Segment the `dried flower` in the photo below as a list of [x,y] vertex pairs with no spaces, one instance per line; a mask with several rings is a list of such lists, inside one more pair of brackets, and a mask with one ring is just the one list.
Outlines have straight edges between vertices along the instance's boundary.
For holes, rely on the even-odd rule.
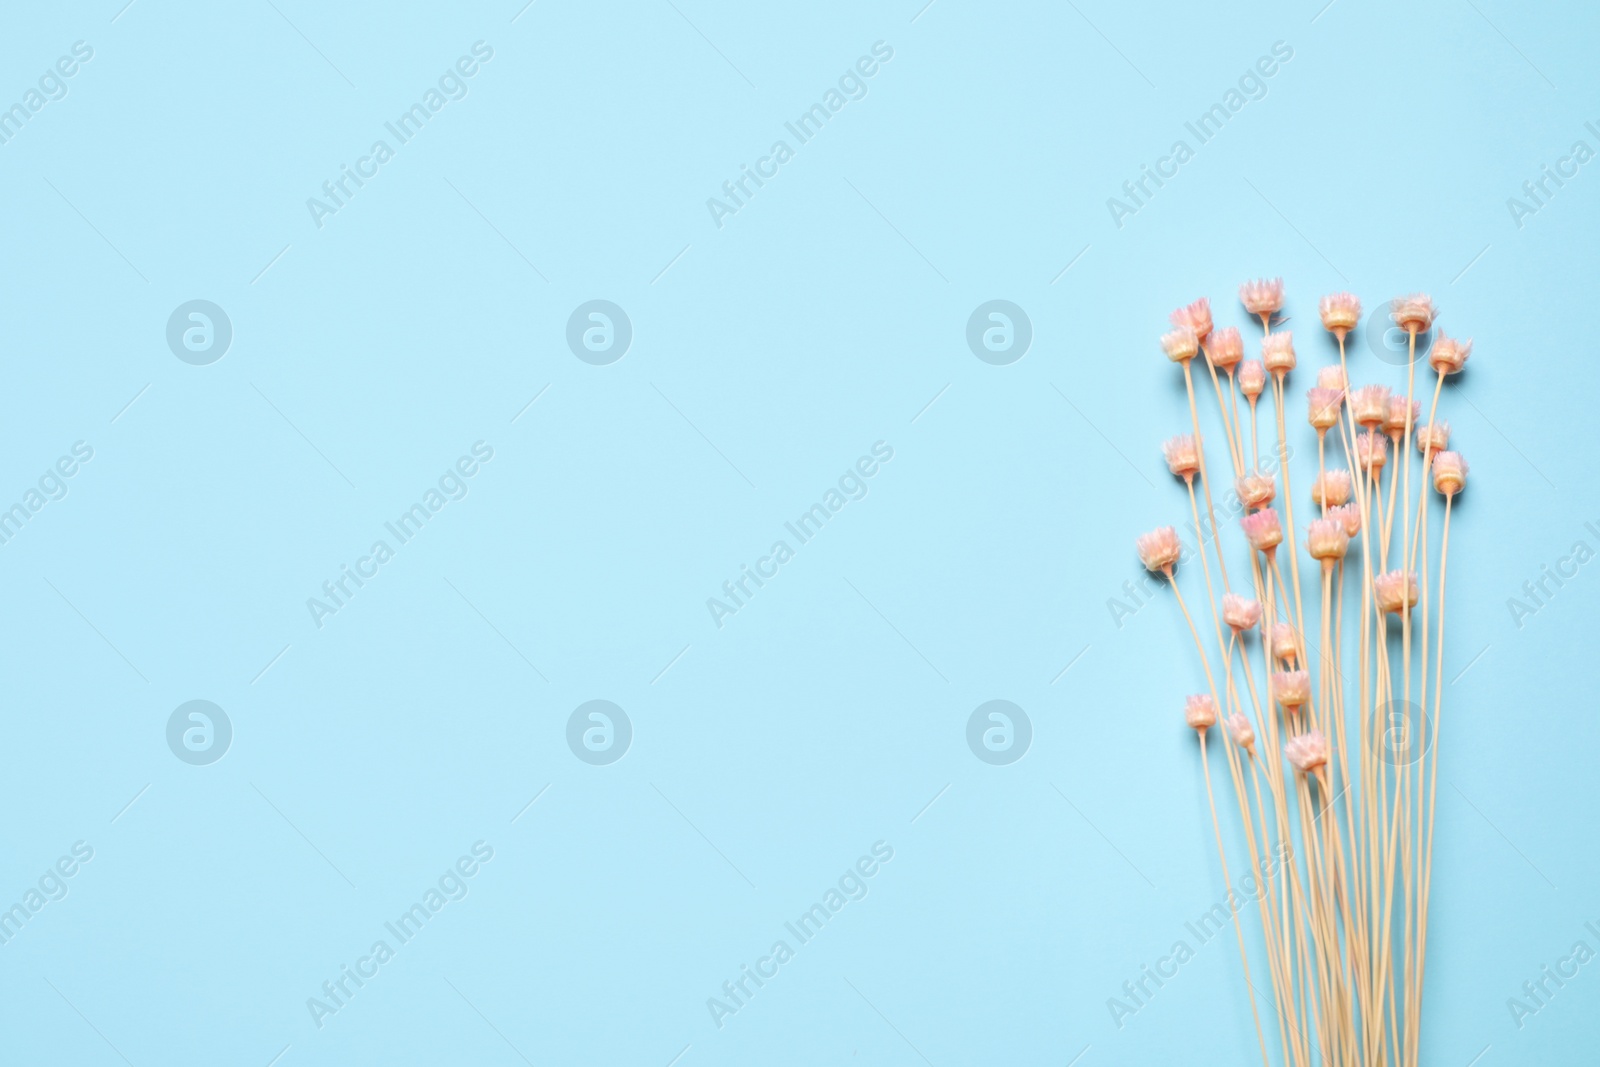
[[1169,469],[1173,475],[1191,480],[1201,467],[1199,452],[1195,438],[1191,435],[1181,435],[1168,439],[1161,447]]
[[1296,357],[1290,331],[1280,331],[1263,338],[1262,345],[1263,361],[1266,369],[1275,376],[1285,375],[1296,366]]
[[1460,453],[1453,451],[1442,451],[1434,454],[1432,463],[1434,488],[1441,494],[1450,497],[1462,491],[1468,472],[1468,465]]
[[1439,421],[1415,428],[1416,441],[1418,450],[1424,454],[1441,452],[1448,448],[1450,433],[1450,424],[1445,421]]
[[1358,434],[1355,444],[1357,459],[1362,468],[1374,474],[1382,469],[1386,462],[1389,443],[1387,438],[1374,431]]
[[1284,746],[1285,755],[1300,773],[1309,775],[1320,768],[1325,767],[1329,758],[1329,745],[1325,736],[1319,730],[1312,730],[1292,738]]
[[1274,672],[1271,679],[1276,698],[1281,705],[1292,710],[1305,705],[1310,702],[1310,680],[1308,672],[1304,670]]
[[1248,509],[1254,511],[1265,507],[1271,503],[1275,497],[1275,484],[1271,476],[1255,472],[1248,472],[1236,479],[1236,492],[1242,504]]
[[1397,298],[1391,302],[1391,319],[1404,331],[1417,333],[1426,332],[1432,325],[1437,312],[1429,295],[1419,293],[1410,296]]
[[1173,311],[1169,317],[1174,326],[1190,328],[1202,342],[1212,331],[1213,325],[1212,316],[1208,298],[1203,297],[1190,304]]
[[1213,331],[1210,337],[1207,351],[1214,365],[1225,370],[1236,366],[1243,357],[1243,340],[1236,326]]
[[1248,719],[1243,713],[1234,713],[1225,720],[1227,729],[1238,746],[1244,749],[1253,757],[1254,753],[1255,735]]
[[1238,633],[1252,629],[1259,623],[1262,615],[1262,607],[1259,601],[1231,593],[1225,593],[1222,598],[1222,613],[1224,621],[1231,629]]
[[1208,695],[1199,694],[1187,696],[1185,702],[1185,718],[1188,725],[1202,733],[1215,724],[1218,716],[1216,702]]
[[1348,471],[1341,469],[1331,469],[1320,473],[1313,483],[1311,493],[1313,502],[1324,508],[1330,508],[1345,504],[1349,500],[1351,492],[1351,477]]
[[1307,543],[1308,551],[1312,557],[1327,563],[1343,558],[1348,550],[1349,536],[1346,532],[1343,524],[1338,518],[1325,518],[1312,521],[1308,527]]
[[1373,579],[1374,593],[1379,609],[1384,612],[1398,613],[1415,606],[1419,598],[1419,589],[1417,575],[1412,571],[1393,570],[1379,575]]
[[1250,401],[1254,402],[1264,390],[1266,378],[1265,366],[1259,360],[1246,360],[1239,365],[1238,374],[1238,380],[1239,388]]
[[1441,329],[1429,354],[1430,365],[1440,374],[1454,374],[1461,371],[1469,358],[1472,346],[1472,339],[1460,340],[1447,337]]
[[1185,325],[1162,335],[1160,339],[1161,346],[1170,361],[1181,363],[1185,363],[1194,358],[1198,351],[1199,340],[1194,330]]
[[1414,400],[1408,405],[1405,397],[1391,394],[1386,408],[1384,426],[1385,432],[1393,437],[1399,437],[1405,432],[1408,423],[1414,427],[1420,414],[1421,400]]
[[1342,525],[1347,536],[1353,539],[1361,530],[1361,517],[1359,505],[1347,503],[1329,508],[1326,517],[1330,519],[1337,519]]
[[1283,539],[1281,524],[1276,510],[1270,507],[1255,512],[1243,518],[1240,523],[1253,549],[1271,555]]
[[1182,553],[1182,546],[1174,528],[1169,525],[1141,535],[1136,540],[1136,549],[1141,560],[1149,571],[1166,573],[1170,578],[1172,568],[1178,561]]
[[1390,392],[1388,387],[1380,385],[1365,385],[1357,388],[1350,392],[1348,397],[1352,416],[1357,424],[1368,429],[1376,428],[1384,423],[1387,417]]
[[1284,622],[1274,623],[1272,630],[1272,648],[1274,657],[1287,663],[1297,658],[1301,658],[1301,643],[1298,633],[1291,624]]
[[[1353,909],[1378,924],[1370,930],[1343,927],[1365,887],[1400,884],[1399,871],[1426,871],[1432,836],[1405,830],[1433,825],[1428,775],[1437,772],[1438,744],[1422,743],[1398,769],[1394,747],[1369,744],[1376,719],[1399,723],[1398,707],[1410,700],[1418,671],[1427,682],[1434,637],[1442,646],[1451,507],[1467,481],[1467,464],[1452,444],[1439,385],[1468,362],[1472,341],[1447,337],[1428,295],[1403,296],[1367,310],[1352,292],[1329,293],[1316,303],[1323,327],[1337,339],[1337,359],[1313,358],[1305,418],[1315,433],[1316,455],[1297,457],[1315,507],[1295,526],[1289,448],[1311,437],[1285,424],[1285,387],[1298,362],[1281,279],[1251,281],[1239,287],[1239,300],[1264,327],[1257,359],[1244,359],[1242,328],[1217,327],[1207,299],[1177,308],[1160,343],[1188,382],[1189,432],[1163,442],[1163,456],[1193,505],[1205,442],[1192,379],[1192,359],[1202,355],[1215,383],[1219,366],[1229,376],[1209,416],[1226,428],[1235,493],[1221,489],[1218,518],[1239,517],[1251,574],[1241,584],[1227,574],[1240,535],[1202,527],[1195,510],[1194,544],[1167,526],[1137,538],[1140,560],[1169,581],[1205,671],[1206,693],[1182,697],[1186,724],[1197,731],[1202,754],[1214,725],[1236,786],[1251,790],[1239,813],[1246,829],[1259,824],[1283,830],[1281,847],[1302,846],[1303,875],[1317,892],[1288,894],[1261,916],[1270,948],[1274,929],[1324,929],[1317,937],[1302,936],[1277,1007],[1280,1033],[1302,1025],[1295,1012],[1329,989],[1321,1036],[1350,1049],[1390,1028],[1410,1053],[1420,1025],[1421,946],[1426,944],[1427,881],[1407,880],[1406,908]],[[1328,848],[1315,817],[1337,801],[1334,774],[1345,784],[1421,782],[1424,789],[1377,819],[1350,817],[1348,832],[1326,819]],[[1352,337],[1362,349],[1381,330],[1408,338],[1411,358],[1398,394],[1385,385],[1354,386],[1345,369]],[[1211,653],[1175,578],[1175,567],[1213,550],[1224,579],[1204,581],[1215,633],[1228,639]],[[1409,501],[1413,465],[1445,499],[1445,540],[1425,537],[1426,500]],[[1251,630],[1258,631],[1266,683],[1247,664],[1249,706],[1231,667],[1235,646],[1247,661]],[[1421,354],[1437,370],[1429,425],[1421,425],[1415,358]],[[1395,975],[1387,1008],[1359,995],[1370,975]],[[1312,604],[1304,605],[1296,540],[1303,536],[1313,572]],[[1344,746],[1343,725],[1360,710],[1362,743]],[[1439,567],[1439,619],[1430,618],[1428,574]],[[1229,835],[1212,803],[1210,814],[1220,854]],[[1250,785],[1240,780],[1236,745],[1250,756]],[[1338,679],[1354,684],[1358,664],[1362,693],[1347,699]],[[1272,455],[1261,457],[1261,434],[1276,430]],[[1276,478],[1285,477],[1285,513],[1276,510]],[[1372,878],[1340,857],[1369,857]],[[1305,623],[1307,609],[1320,641],[1314,657]],[[1248,427],[1239,422],[1239,392],[1250,404]],[[1275,553],[1288,544],[1291,583]],[[1202,760],[1208,799],[1214,787],[1209,761]],[[1212,660],[1219,652],[1229,669],[1219,678]],[[1365,954],[1348,951],[1360,934]],[[1258,402],[1270,385],[1269,411]],[[1270,794],[1256,775],[1268,771]],[[1142,604],[1130,581],[1124,590]],[[1330,852],[1334,836],[1347,842]]]
[[1333,333],[1342,341],[1348,333],[1358,325],[1361,313],[1361,302],[1355,295],[1347,292],[1341,292],[1324,296],[1319,303],[1319,309],[1322,321],[1326,329]]
[[1340,389],[1319,387],[1308,390],[1308,422],[1322,434],[1338,424],[1343,393]]
[[1262,318],[1265,323],[1273,314],[1281,310],[1284,298],[1282,278],[1255,280],[1240,285],[1239,293],[1241,302],[1248,312]]

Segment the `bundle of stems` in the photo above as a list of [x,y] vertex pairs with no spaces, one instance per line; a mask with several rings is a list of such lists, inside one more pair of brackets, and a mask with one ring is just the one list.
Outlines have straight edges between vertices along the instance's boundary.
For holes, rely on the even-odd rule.
[[[1249,863],[1261,892],[1259,947],[1248,951],[1238,905],[1232,913],[1256,1038],[1264,1064],[1409,1067],[1418,1063],[1428,925],[1441,715],[1446,578],[1453,499],[1465,486],[1467,467],[1437,415],[1442,386],[1469,358],[1472,343],[1433,333],[1435,308],[1425,294],[1392,300],[1390,317],[1408,341],[1402,393],[1382,384],[1349,387],[1346,342],[1361,320],[1361,302],[1348,292],[1322,298],[1319,317],[1338,343],[1338,361],[1320,368],[1305,411],[1316,441],[1316,469],[1297,521],[1288,426],[1288,377],[1297,364],[1292,335],[1272,327],[1285,302],[1281,278],[1241,285],[1240,302],[1262,326],[1261,359],[1243,360],[1244,340],[1237,328],[1215,328],[1205,298],[1173,312],[1162,350],[1183,370],[1191,426],[1163,445],[1168,467],[1184,483],[1197,544],[1187,549],[1170,525],[1137,538],[1140,560],[1170,585],[1201,660],[1207,691],[1186,698],[1185,722],[1196,731],[1210,817],[1225,884],[1230,863]],[[1215,395],[1231,489],[1214,493],[1195,385],[1197,356]],[[1222,749],[1242,833],[1224,836],[1212,787],[1206,737],[1220,717],[1227,727]],[[1176,566],[1199,556],[1205,600],[1198,625],[1176,579]],[[1219,500],[1224,511],[1242,515],[1243,551],[1230,559],[1216,521]],[[1417,388],[1433,393],[1425,424]],[[1273,507],[1281,475],[1284,521]],[[1269,436],[1268,465],[1262,465],[1261,436]],[[1258,403],[1270,386],[1270,409]]]

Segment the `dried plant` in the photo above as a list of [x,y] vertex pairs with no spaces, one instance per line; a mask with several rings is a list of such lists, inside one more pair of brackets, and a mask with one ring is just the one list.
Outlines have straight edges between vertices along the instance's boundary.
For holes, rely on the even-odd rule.
[[[1298,523],[1286,422],[1288,376],[1298,363],[1292,335],[1271,327],[1284,302],[1283,282],[1278,278],[1241,285],[1240,302],[1263,326],[1259,360],[1243,360],[1243,340],[1236,328],[1216,329],[1205,298],[1174,312],[1160,346],[1184,374],[1191,426],[1162,447],[1169,468],[1185,485],[1211,625],[1203,636],[1176,579],[1176,566],[1190,557],[1173,526],[1137,538],[1141,562],[1167,579],[1199,653],[1207,691],[1185,698],[1185,723],[1196,731],[1208,805],[1225,882],[1229,859],[1212,787],[1206,738],[1220,718],[1233,744],[1221,744],[1250,866],[1264,886],[1255,972],[1236,908],[1233,919],[1263,1063],[1404,1067],[1417,1064],[1427,940],[1441,713],[1446,576],[1453,500],[1464,487],[1468,468],[1459,453],[1448,450],[1450,428],[1436,417],[1443,383],[1466,364],[1472,343],[1437,334],[1426,363],[1436,373],[1427,423],[1418,424],[1417,339],[1434,328],[1435,308],[1425,294],[1393,300],[1390,317],[1409,340],[1403,395],[1384,385],[1349,386],[1346,341],[1361,320],[1360,300],[1344,292],[1320,300],[1321,322],[1338,342],[1338,362],[1321,368],[1305,409],[1318,444],[1305,525]],[[1218,527],[1194,380],[1195,358],[1202,359],[1214,393],[1246,549],[1231,562]],[[1261,418],[1273,420],[1284,519],[1273,505],[1279,487],[1260,463]],[[1298,542],[1305,545],[1317,616],[1307,628]],[[1257,982],[1263,956],[1277,1034],[1262,1024]],[[1348,599],[1358,618],[1346,619],[1346,577],[1357,585]],[[1342,453],[1345,469],[1329,468],[1330,453]],[[1270,386],[1271,413],[1257,406]],[[1441,511],[1436,545],[1428,528]]]

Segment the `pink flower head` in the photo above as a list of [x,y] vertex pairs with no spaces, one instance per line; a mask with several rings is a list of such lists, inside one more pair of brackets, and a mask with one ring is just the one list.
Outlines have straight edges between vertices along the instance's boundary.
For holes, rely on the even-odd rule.
[[1160,341],[1161,346],[1168,358],[1173,362],[1186,363],[1198,353],[1199,340],[1194,330],[1186,326],[1181,326],[1161,336]]
[[1384,427],[1385,432],[1393,437],[1401,436],[1409,425],[1414,427],[1420,414],[1421,400],[1412,400],[1408,406],[1405,396],[1391,395],[1386,408]]
[[1347,385],[1344,369],[1338,365],[1327,365],[1318,370],[1317,387],[1337,390],[1343,393]]
[[1237,633],[1252,629],[1259,623],[1262,616],[1262,607],[1259,601],[1231,593],[1225,593],[1222,598],[1222,614],[1225,623]]
[[1427,425],[1417,427],[1415,431],[1418,450],[1425,454],[1442,452],[1448,448],[1450,433],[1450,423],[1441,420]]
[[1274,657],[1287,663],[1292,660],[1300,657],[1301,649],[1299,635],[1292,625],[1286,622],[1274,623],[1272,630],[1272,647]]
[[1352,416],[1358,425],[1370,429],[1383,425],[1387,417],[1390,392],[1388,387],[1380,385],[1367,385],[1356,388],[1349,393],[1349,402]]
[[1188,695],[1185,700],[1185,718],[1188,725],[1202,733],[1215,724],[1218,716],[1217,705],[1210,695]]
[[1386,463],[1389,443],[1387,438],[1373,430],[1357,435],[1355,446],[1357,460],[1361,467],[1371,473],[1379,472]]
[[1329,469],[1319,474],[1312,484],[1312,496],[1313,502],[1324,508],[1331,508],[1344,504],[1349,500],[1351,492],[1351,477],[1348,471],[1341,469]]
[[1437,313],[1430,296],[1421,293],[1394,299],[1391,303],[1391,318],[1403,331],[1420,333],[1428,331]]
[[1319,730],[1312,730],[1292,738],[1284,746],[1285,755],[1300,773],[1308,775],[1327,765],[1329,757],[1329,745],[1325,736]]
[[1248,515],[1241,520],[1241,525],[1252,548],[1265,554],[1271,554],[1283,539],[1281,524],[1276,510],[1269,507]]
[[1280,331],[1263,338],[1262,345],[1263,360],[1266,370],[1275,376],[1282,376],[1296,366],[1296,357],[1293,344],[1291,331]]
[[1338,425],[1343,394],[1340,389],[1318,387],[1308,390],[1308,422],[1321,433]]
[[1326,517],[1331,520],[1336,519],[1341,523],[1348,538],[1354,538],[1361,530],[1361,517],[1359,505],[1347,503],[1329,508]]
[[1182,553],[1182,546],[1174,528],[1169,525],[1141,535],[1136,540],[1136,547],[1139,557],[1148,570],[1167,574],[1170,577],[1173,566],[1177,563]]
[[1292,710],[1305,705],[1310,702],[1310,681],[1308,672],[1301,670],[1274,672],[1272,679],[1275,696],[1279,703]]
[[1434,487],[1440,494],[1451,497],[1463,490],[1468,470],[1467,463],[1459,452],[1451,451],[1442,451],[1435,454],[1432,461]]
[[1244,749],[1253,756],[1254,752],[1255,735],[1248,719],[1243,713],[1234,713],[1225,720],[1227,729],[1238,746]]
[[1240,390],[1253,403],[1265,389],[1266,373],[1264,365],[1259,360],[1246,360],[1239,365],[1238,374],[1238,382]]
[[1209,339],[1208,352],[1214,365],[1225,370],[1236,366],[1243,357],[1243,341],[1237,327],[1227,327],[1213,332]]
[[1359,323],[1361,312],[1361,302],[1353,293],[1341,292],[1324,296],[1319,303],[1320,314],[1324,327],[1342,340]]
[[1275,485],[1271,476],[1255,472],[1248,472],[1236,479],[1236,492],[1242,504],[1248,509],[1254,511],[1265,507],[1271,503],[1275,497]]
[[1455,374],[1462,370],[1470,355],[1472,344],[1472,339],[1460,340],[1447,337],[1441,329],[1429,354],[1430,365],[1440,374]]
[[1213,325],[1212,316],[1208,298],[1203,297],[1190,304],[1173,311],[1169,317],[1174,326],[1190,328],[1202,342],[1212,331]]
[[1284,299],[1284,286],[1281,277],[1269,280],[1262,279],[1246,282],[1240,286],[1239,293],[1241,302],[1248,312],[1266,320],[1273,314],[1281,310]]
[[1415,606],[1419,597],[1419,589],[1417,575],[1412,571],[1394,570],[1380,574],[1373,579],[1374,592],[1378,607],[1384,612],[1399,613]]
[[1349,536],[1346,532],[1343,524],[1338,518],[1331,518],[1316,519],[1310,523],[1307,536],[1307,545],[1310,556],[1329,564],[1344,557],[1349,547]]
[[1179,435],[1167,440],[1161,447],[1169,469],[1173,475],[1189,480],[1200,470],[1199,452],[1195,438],[1191,435]]

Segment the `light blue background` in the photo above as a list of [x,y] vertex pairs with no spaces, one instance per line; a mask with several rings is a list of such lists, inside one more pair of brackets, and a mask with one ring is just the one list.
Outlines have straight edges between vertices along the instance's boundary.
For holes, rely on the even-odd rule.
[[[1447,330],[1477,338],[1474,362],[1443,403],[1474,474],[1455,527],[1447,695],[1425,1045],[1427,1064],[1591,1063],[1600,1033],[1600,963],[1518,1031],[1504,1002],[1600,921],[1591,565],[1519,629],[1505,602],[1600,522],[1592,448],[1598,163],[1587,166],[1519,230],[1505,202],[1600,120],[1592,10],[1491,0],[1210,5],[894,3],[741,6],[707,0],[355,5],[113,1],[6,7],[0,41],[0,102],[10,104],[79,39],[95,56],[0,152],[4,218],[0,503],[9,506],[80,439],[95,456],[0,552],[5,758],[0,896],[9,905],[79,839],[95,856],[0,952],[0,1058],[18,1064],[680,1063],[1243,1064],[1256,1055],[1234,947],[1217,939],[1120,1030],[1105,1003],[1225,893],[1180,700],[1199,677],[1181,620],[1164,601],[1115,626],[1105,604],[1136,571],[1132,535],[1184,515],[1156,444],[1188,424],[1179,381],[1154,344],[1170,307],[1209,293],[1222,323],[1244,323],[1232,292],[1248,276],[1284,274],[1304,365],[1330,358],[1313,306],[1323,292],[1434,292]],[[479,839],[495,857],[342,1011],[315,1027],[305,1003]],[[869,886],[720,1030],[705,1003],[879,840],[895,850]],[[495,457],[338,615],[315,627],[305,603],[480,439]],[[704,604],[880,439],[895,458],[721,630]],[[305,203],[480,39],[495,58],[335,216],[316,228]],[[704,205],[879,40],[895,53],[853,100],[720,230]],[[1105,205],[1280,40],[1294,57],[1137,215],[1115,226]],[[166,748],[167,716],[191,698],[226,708],[236,736],[221,762],[193,768]],[[180,363],[163,338],[173,308],[198,297],[225,307],[236,336],[220,363]],[[565,346],[568,314],[596,297],[625,307],[635,339],[620,363],[591,367]],[[626,708],[636,735],[621,762],[590,767],[566,747],[567,716],[596,697]],[[1020,763],[989,767],[966,748],[966,717],[996,697],[1024,707],[1035,737]],[[971,310],[998,297],[1027,309],[1033,347],[1010,367],[979,362],[963,340]],[[1354,375],[1397,380],[1358,348]]]

